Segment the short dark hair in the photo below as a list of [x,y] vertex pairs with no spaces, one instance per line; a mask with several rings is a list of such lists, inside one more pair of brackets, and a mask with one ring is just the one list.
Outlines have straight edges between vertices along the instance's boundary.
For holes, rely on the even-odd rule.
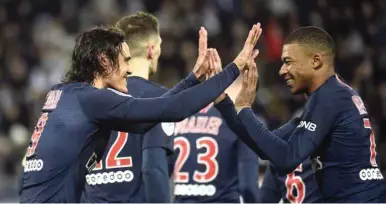
[[111,61],[113,67],[116,67],[119,54],[122,50],[122,44],[124,41],[124,33],[120,29],[113,27],[109,28],[103,27],[98,27],[81,33],[76,39],[76,43],[72,55],[72,60],[70,69],[67,73],[65,77],[62,81],[66,83],[73,82],[83,82],[92,83],[96,76],[105,76],[110,74],[101,66],[99,59],[100,54],[105,54],[107,58]]
[[116,24],[116,28],[117,27],[124,31],[125,35],[125,39],[130,49],[132,56],[138,56],[144,54],[146,50],[141,48],[141,43],[145,42],[155,35],[159,35],[159,23],[157,18],[153,15],[149,13],[143,12],[138,12],[132,15],[122,17]]
[[297,43],[301,45],[310,46],[317,49],[321,51],[325,51],[333,57],[335,57],[336,50],[335,45],[335,43],[331,36],[324,30],[318,27],[312,26],[306,26],[308,27],[303,27],[299,28],[291,33],[285,40],[284,44],[286,44]]

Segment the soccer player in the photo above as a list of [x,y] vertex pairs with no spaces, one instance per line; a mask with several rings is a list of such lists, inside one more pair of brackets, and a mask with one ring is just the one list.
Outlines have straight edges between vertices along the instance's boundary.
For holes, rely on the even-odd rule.
[[253,113],[250,107],[256,94],[257,74],[257,69],[250,69],[246,75],[242,90],[236,100],[234,108],[231,101],[225,100],[218,104],[227,117],[227,122],[236,124],[240,122],[239,129],[246,128],[248,135],[237,135],[245,141],[255,141],[250,147],[254,149],[256,153],[270,161],[278,173],[289,173],[295,170],[303,161],[310,158],[315,175],[325,202],[382,202],[382,196],[385,192],[383,178],[378,168],[378,160],[373,133],[371,129],[369,117],[364,104],[359,95],[350,87],[342,82],[336,75],[334,69],[335,46],[331,37],[322,29],[315,27],[302,27],[291,33],[285,40],[282,55],[283,65],[280,70],[280,74],[286,81],[292,93],[297,94],[306,93],[309,97],[298,125],[286,124],[290,126],[286,131],[292,132],[288,140],[281,139],[280,134],[269,131]]
[[[210,202],[225,203],[239,203],[241,202],[256,203],[258,194],[258,163],[257,156],[241,141],[237,137],[229,128],[223,120],[220,113],[216,110],[212,103],[203,109],[198,113],[188,118],[181,122],[176,123],[174,130],[169,136],[173,136],[173,140],[175,151],[171,161],[171,169],[174,169],[173,175],[175,203],[206,203]],[[231,97],[235,98],[241,87],[241,80],[237,79],[226,91]],[[216,50],[211,50],[214,54],[215,59],[212,67],[217,66],[221,68],[221,63],[220,58]]]
[[[262,185],[259,190],[259,203],[278,203],[282,198],[285,203],[324,203],[323,197],[318,184],[316,180],[314,172],[312,168],[311,162],[308,158],[305,162],[304,160],[293,172],[287,174],[283,173],[277,172],[272,164],[268,164],[267,167]],[[281,136],[283,140],[288,140],[291,134],[280,134],[280,129],[275,131],[276,135]],[[300,118],[294,118],[292,122],[296,124],[300,122]]]
[[[86,177],[86,186],[82,198],[82,202],[91,203],[101,202],[150,203],[157,202],[166,203],[170,203],[170,194],[168,168],[166,156],[172,151],[167,148],[165,132],[160,124],[159,124],[146,133],[144,137],[142,135],[113,131],[111,134],[110,139],[102,160],[97,165]],[[127,85],[128,93],[134,97],[141,98],[157,97],[167,92],[167,89],[148,81],[149,75],[155,73],[157,70],[158,59],[161,52],[161,38],[159,32],[159,22],[152,14],[141,12],[132,15],[123,17],[117,22],[116,26],[125,32],[125,42],[129,45],[131,53],[131,74],[127,81]],[[204,34],[201,38],[207,38]]]
[[[86,174],[92,170],[101,159],[108,142],[111,130],[142,134],[147,132],[159,122],[174,122],[182,120],[203,108],[218,97],[237,77],[240,71],[244,69],[246,62],[251,56],[254,47],[257,42],[256,38],[261,30],[259,24],[253,26],[242,50],[232,63],[226,66],[222,72],[198,85],[199,79],[204,78],[208,71],[202,66],[206,60],[206,53],[198,58],[196,66],[188,77],[166,93],[162,97],[141,99],[135,98],[127,94],[127,78],[130,72],[130,62],[131,56],[129,47],[124,41],[124,35],[121,30],[100,27],[84,32],[77,38],[72,57],[72,64],[64,83],[53,86],[42,109],[42,113],[34,130],[26,155],[20,189],[20,196],[21,202],[79,202],[85,184]],[[195,86],[184,91],[184,87]]]

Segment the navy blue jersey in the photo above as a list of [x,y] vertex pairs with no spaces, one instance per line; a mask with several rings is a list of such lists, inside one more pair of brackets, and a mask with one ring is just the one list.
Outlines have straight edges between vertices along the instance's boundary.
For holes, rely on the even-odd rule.
[[[239,172],[238,165],[240,160],[253,160],[257,166],[257,158],[251,150],[245,146],[229,128],[223,120],[220,114],[213,105],[209,105],[198,113],[176,124],[174,130],[171,134],[174,138],[174,147],[175,151],[174,160],[174,171],[173,176],[175,185],[174,192],[176,203],[216,202],[240,202],[241,196],[239,185]],[[248,177],[256,185],[257,177],[257,167],[253,176]]]
[[[79,202],[86,182],[86,174],[92,170],[102,158],[112,130],[141,134],[145,133],[161,121],[174,122],[180,121],[203,108],[221,94],[239,75],[239,70],[235,64],[231,63],[220,73],[208,80],[198,85],[199,82],[192,73],[184,80],[159,98],[148,98],[140,99],[109,89],[98,89],[86,83],[77,83],[61,84],[54,86],[47,96],[47,101],[42,109],[42,113],[34,130],[26,155],[20,189],[20,196],[21,202]],[[197,86],[184,91],[180,91],[195,85]]]
[[260,121],[254,115],[251,109],[245,108],[238,113],[238,117],[244,125],[258,148],[256,152],[262,152],[274,166],[276,171],[285,173],[292,172],[301,162],[310,157],[317,181],[326,202],[382,202],[381,198],[385,191],[383,178],[378,168],[378,157],[375,145],[374,137],[366,109],[361,99],[354,90],[339,80],[336,76],[332,76],[320,87],[309,96],[300,122],[288,141],[280,139],[272,132],[268,131]]
[[310,160],[307,160],[301,164],[292,172],[288,174],[278,173],[272,165],[268,165],[261,188],[259,194],[259,202],[264,203],[278,203],[282,198],[285,203],[323,203],[323,197],[321,193],[317,182],[315,176]]
[[[137,203],[146,202],[141,176],[142,155],[142,149],[152,147],[156,147],[167,148],[166,139],[166,135],[162,129],[161,125],[157,125],[144,135],[113,131],[111,134],[109,142],[103,157],[101,161],[97,165],[86,177],[86,186],[81,201],[87,203],[106,202],[110,203],[115,202]],[[136,98],[158,97],[165,93],[168,90],[142,78],[136,77],[129,77],[127,86],[129,94]],[[172,150],[166,150],[169,152]]]

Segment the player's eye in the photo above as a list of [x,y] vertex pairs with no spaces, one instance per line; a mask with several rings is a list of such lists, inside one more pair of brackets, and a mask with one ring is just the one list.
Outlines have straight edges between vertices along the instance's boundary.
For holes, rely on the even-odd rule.
[[291,62],[293,61],[286,61],[284,62],[287,66],[293,63]]

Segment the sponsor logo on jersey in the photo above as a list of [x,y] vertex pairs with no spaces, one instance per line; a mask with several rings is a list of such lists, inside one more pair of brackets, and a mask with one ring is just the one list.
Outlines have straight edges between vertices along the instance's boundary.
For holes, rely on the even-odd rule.
[[377,168],[366,168],[368,169],[363,169],[359,172],[359,176],[362,181],[371,180],[382,180],[383,178],[383,177],[379,169]]
[[129,170],[124,170],[126,171],[107,172],[101,173],[94,173],[86,175],[86,182],[90,185],[99,185],[104,184],[115,183],[130,182],[133,180],[134,176],[133,172]]
[[316,124],[308,121],[301,121],[297,127],[297,128],[301,128],[303,127],[308,130],[313,132],[314,131],[316,130],[317,126]]
[[44,164],[43,160],[39,159],[31,159],[33,160],[29,160],[25,161],[24,166],[24,172],[41,171],[44,165]]
[[179,196],[213,196],[216,192],[216,187],[213,185],[192,184],[191,184],[176,184],[174,190],[174,195]]

